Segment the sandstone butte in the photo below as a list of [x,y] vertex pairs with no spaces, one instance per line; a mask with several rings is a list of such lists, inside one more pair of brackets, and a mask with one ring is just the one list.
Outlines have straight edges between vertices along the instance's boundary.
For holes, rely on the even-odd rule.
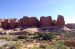
[[62,26],[64,26],[65,25],[65,21],[63,16],[62,15],[58,15],[57,20],[52,20],[52,17],[50,16],[41,16],[39,21],[36,17],[32,16],[34,17],[22,16],[24,17],[19,19],[19,20],[14,18],[8,19],[0,19],[0,28],[9,29],[13,29],[19,27],[23,28],[21,27],[25,28],[26,27],[37,27],[50,26],[59,26],[57,27]]

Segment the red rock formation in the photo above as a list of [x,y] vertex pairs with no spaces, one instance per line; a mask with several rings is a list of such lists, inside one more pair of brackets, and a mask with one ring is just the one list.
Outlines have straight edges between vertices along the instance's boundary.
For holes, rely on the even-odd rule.
[[10,28],[12,29],[15,28],[16,24],[16,19],[14,18],[10,19],[8,19],[9,27]]
[[8,19],[3,19],[2,24],[2,28],[8,29],[9,27]]
[[37,27],[39,24],[39,20],[35,17],[31,17],[30,20],[31,27]]
[[51,26],[52,20],[51,16],[46,17],[42,16],[40,19],[40,25],[43,26]]
[[47,23],[49,27],[52,23],[52,18],[53,17],[49,16],[48,15],[47,20],[48,23]]
[[56,20],[52,20],[52,26],[56,26]]
[[26,16],[24,16],[22,20],[22,25],[28,27],[30,26],[30,18]]
[[[40,17],[40,21],[36,17],[31,17],[29,18],[30,17],[24,16],[23,18],[19,19],[19,21],[16,21],[16,19],[15,18],[12,18],[12,19],[0,19],[0,29],[2,26],[3,28],[10,28],[12,29],[16,27],[19,27],[20,26],[20,27],[24,27],[25,28],[25,27],[36,27],[40,25],[40,27],[43,27],[43,26],[64,26],[65,25],[64,17],[60,15],[58,15],[57,21],[55,20],[52,21],[52,17],[51,16],[44,17],[44,16]],[[24,27],[24,26],[26,26]]]
[[57,26],[64,26],[65,24],[64,17],[62,15],[58,15],[57,22]]
[[20,27],[21,26],[23,21],[23,19],[21,17],[18,23]]
[[71,29],[75,29],[75,23],[69,23],[65,25],[67,27]]
[[0,28],[2,28],[2,19],[0,19]]
[[40,26],[44,26],[45,24],[44,23],[45,17],[43,16],[41,17],[40,18]]
[[16,28],[20,27],[20,25],[19,20],[16,20],[15,24],[16,22],[16,27],[15,25]]

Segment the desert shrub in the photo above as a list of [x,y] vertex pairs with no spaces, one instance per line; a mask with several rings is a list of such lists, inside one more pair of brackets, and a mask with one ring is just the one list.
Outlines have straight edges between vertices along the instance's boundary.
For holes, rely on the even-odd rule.
[[44,35],[41,33],[36,33],[38,34],[34,35],[33,39],[39,39]]
[[5,47],[4,46],[0,46],[0,49],[5,49]]
[[18,38],[13,38],[15,39],[11,39],[14,41],[18,41]]
[[18,39],[16,37],[8,35],[1,35],[0,38],[1,39],[9,41],[17,41]]
[[47,44],[46,49],[71,49],[69,47],[65,46],[63,41],[59,40],[60,41],[54,41],[53,44],[48,46]]
[[34,46],[29,49],[43,49],[45,48],[41,48],[39,47]]
[[2,35],[4,36],[0,36],[0,39],[9,40],[7,41],[11,40],[11,37],[10,37],[6,35]]
[[34,46],[29,49],[38,49],[38,47]]
[[52,33],[36,33],[38,34],[34,35],[33,39],[39,39],[46,40],[50,40],[55,38],[55,35]]
[[21,45],[22,46],[21,42],[17,41],[18,42],[14,42],[8,43],[2,46],[0,46],[0,49],[20,49]]
[[41,48],[45,49],[45,45],[40,45],[40,49]]
[[55,37],[53,33],[47,33],[49,34],[44,34],[42,37],[43,40],[50,40],[55,38],[53,37]]
[[36,47],[35,45],[30,48],[31,49],[71,49],[69,47],[65,46],[63,41],[59,40],[60,41],[53,41],[53,43],[52,44],[48,44],[40,45],[40,47]]
[[42,36],[43,41],[44,40],[48,40],[49,38],[50,37],[46,34]]
[[19,42],[16,42],[16,44],[15,42],[11,48],[16,49],[21,49],[19,48],[23,45]]
[[21,35],[16,38],[20,39],[27,39],[27,36],[23,35]]

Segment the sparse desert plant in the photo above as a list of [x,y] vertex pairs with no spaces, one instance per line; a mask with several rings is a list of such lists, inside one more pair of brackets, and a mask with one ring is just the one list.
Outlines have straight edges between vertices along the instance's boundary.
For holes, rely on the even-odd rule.
[[27,39],[27,36],[23,35],[21,35],[16,38],[20,39]]
[[43,34],[42,33],[38,33],[34,35],[33,39],[38,39],[42,38]]
[[36,47],[34,44],[34,46],[29,49],[43,49],[45,48]]
[[34,46],[29,49],[38,49],[38,47]]
[[65,46],[63,41],[53,41],[53,44],[49,45],[51,44],[46,44],[39,47],[34,46],[29,49],[71,49],[69,47]]
[[21,45],[22,46],[21,42],[18,42],[17,40],[17,42],[13,44],[12,48],[15,49],[20,49]]
[[16,38],[12,39],[14,41],[18,41],[18,40],[17,36]]
[[46,33],[48,34],[44,34],[42,37],[43,40],[51,40],[55,38],[53,37],[55,37],[53,33]]
[[0,49],[5,49],[5,47],[4,46],[0,46]]
[[50,47],[48,46],[45,48],[49,49],[47,48],[52,49],[71,49],[69,47],[65,46],[63,41],[59,40],[60,41],[54,41],[52,45],[50,45]]
[[34,35],[33,39],[39,39],[46,40],[50,40],[55,38],[55,35],[52,33],[36,33],[38,34]]
[[0,46],[0,49],[20,49],[21,45],[22,46],[21,42],[17,41],[18,42],[14,42],[8,43],[2,46]]
[[10,41],[17,41],[18,39],[16,37],[8,35],[2,35],[1,34],[0,39]]

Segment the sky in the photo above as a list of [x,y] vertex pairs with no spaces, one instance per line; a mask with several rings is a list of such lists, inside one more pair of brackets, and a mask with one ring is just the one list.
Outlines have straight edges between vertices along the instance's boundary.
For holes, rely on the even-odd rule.
[[36,16],[39,20],[40,16],[52,16],[52,19],[57,19],[58,15],[63,15],[65,19],[65,22],[68,23],[75,23],[75,0],[0,0],[0,18],[17,18],[18,19],[24,17],[22,16],[27,16],[31,17],[32,16]]

